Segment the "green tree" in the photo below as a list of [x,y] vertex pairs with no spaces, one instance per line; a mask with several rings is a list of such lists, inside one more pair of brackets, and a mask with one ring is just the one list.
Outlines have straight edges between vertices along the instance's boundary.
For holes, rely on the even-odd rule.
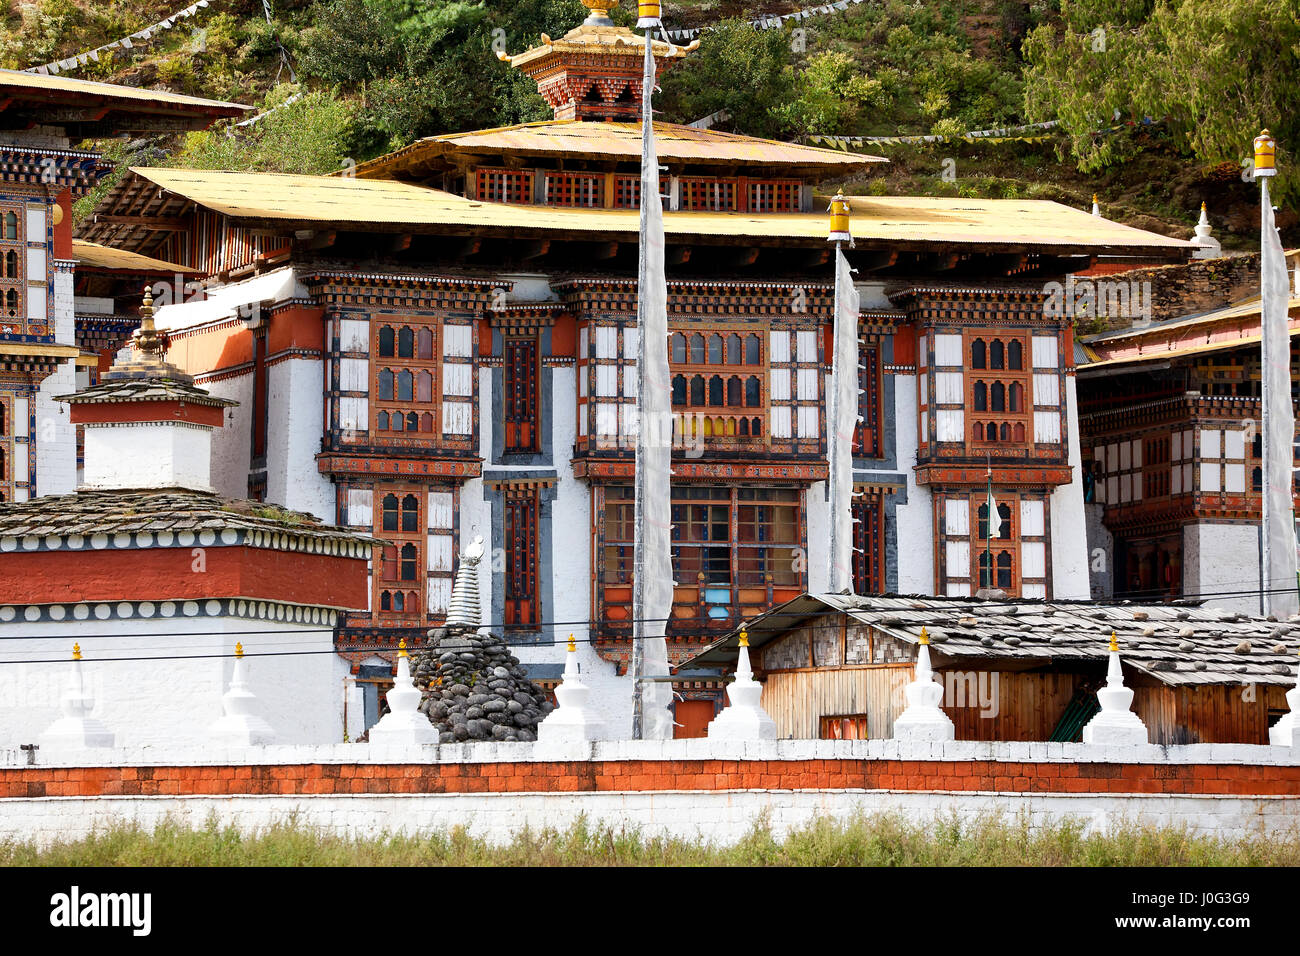
[[1130,137],[1098,136],[1095,131],[1110,124],[1116,109],[1124,119],[1162,118],[1175,145],[1205,163],[1234,162],[1248,155],[1251,141],[1262,127],[1268,127],[1279,140],[1279,193],[1290,204],[1300,199],[1300,181],[1286,160],[1300,152],[1300,100],[1295,92],[1300,63],[1300,0],[1129,0],[1063,0],[1062,13],[1066,24],[1090,30],[1084,33],[1040,27],[1027,38],[1026,108],[1034,118],[1057,118],[1070,136],[1070,148],[1081,169],[1092,171],[1125,159],[1137,149]]

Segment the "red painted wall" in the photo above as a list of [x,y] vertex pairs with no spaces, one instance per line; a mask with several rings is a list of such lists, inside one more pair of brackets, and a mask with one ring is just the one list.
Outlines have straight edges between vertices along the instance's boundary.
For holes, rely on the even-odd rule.
[[21,552],[0,553],[0,604],[35,604],[116,601],[202,600],[211,598],[240,597],[350,608],[365,608],[368,582],[365,559],[240,547],[215,547]]

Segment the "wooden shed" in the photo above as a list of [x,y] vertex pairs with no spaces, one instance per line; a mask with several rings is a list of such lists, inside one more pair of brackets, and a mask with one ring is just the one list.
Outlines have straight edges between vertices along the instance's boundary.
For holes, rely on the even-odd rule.
[[[1120,643],[1126,682],[1135,692],[1133,708],[1147,725],[1154,743],[1268,743],[1268,729],[1287,709],[1284,693],[1296,683],[1296,651],[1300,643],[1300,623],[1277,621],[1185,603],[1156,605],[900,596],[867,597],[839,594],[804,594],[746,623],[754,674],[764,685],[762,704],[776,722],[780,738],[888,738],[905,704],[903,689],[912,678],[921,628],[927,628],[936,678],[946,687],[942,706],[954,722],[958,740],[1074,741],[1097,708],[1095,690],[1104,682],[1109,638],[1114,631]],[[736,664],[739,628],[683,664],[681,669]]]

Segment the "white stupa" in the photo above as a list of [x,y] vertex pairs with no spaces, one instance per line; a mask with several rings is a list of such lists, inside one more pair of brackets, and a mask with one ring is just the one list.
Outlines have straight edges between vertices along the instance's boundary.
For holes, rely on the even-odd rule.
[[1092,216],[1100,217],[1101,215],[1097,194],[1094,193],[1093,196],[1091,212]]
[[79,644],[74,644],[70,680],[60,699],[60,709],[62,714],[39,739],[39,748],[44,751],[52,752],[114,746],[114,733],[100,720],[91,715],[95,705],[94,698],[85,687],[82,669],[82,656]]
[[603,719],[585,706],[591,690],[581,681],[577,663],[576,642],[570,633],[562,682],[554,689],[558,707],[545,717],[538,726],[537,742],[544,745],[560,743],[582,742],[605,739],[606,729]]
[[1296,720],[1300,712],[1300,670],[1297,674],[1297,684],[1287,692],[1286,697],[1289,707],[1288,713],[1282,716],[1274,726],[1270,728],[1270,743],[1277,746],[1300,747],[1300,720]]
[[235,645],[235,662],[229,686],[222,698],[223,715],[209,727],[209,735],[215,742],[233,746],[265,745],[276,742],[277,734],[268,722],[257,713],[257,699],[247,682],[242,642]]
[[1130,708],[1135,692],[1124,685],[1117,638],[1112,632],[1106,685],[1096,692],[1101,709],[1082,730],[1082,741],[1086,744],[1149,744],[1149,735],[1144,723]]
[[914,680],[905,687],[907,707],[894,721],[894,740],[949,741],[955,739],[955,728],[953,723],[940,707],[944,691],[942,685],[934,681],[929,652],[929,638],[927,630],[923,627],[920,633]]
[[370,744],[385,747],[408,747],[439,743],[439,734],[425,714],[418,711],[422,693],[415,687],[411,676],[406,642],[403,638],[399,643],[398,667],[393,687],[385,694],[389,710],[369,731]]
[[774,721],[761,706],[762,685],[754,679],[749,656],[747,632],[742,630],[740,634],[737,666],[734,680],[726,689],[728,704],[708,726],[707,736],[714,739],[735,740],[776,740],[777,729]]
[[1208,220],[1206,204],[1202,202],[1199,221],[1195,228],[1191,242],[1196,248],[1192,255],[1193,259],[1205,259],[1222,257],[1221,243],[1211,236],[1211,225]]

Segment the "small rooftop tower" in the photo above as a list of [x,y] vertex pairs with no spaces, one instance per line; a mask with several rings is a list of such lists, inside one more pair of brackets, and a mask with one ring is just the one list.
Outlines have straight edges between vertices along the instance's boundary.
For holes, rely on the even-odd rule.
[[[551,106],[556,120],[613,120],[633,122],[640,117],[642,90],[642,67],[645,39],[627,28],[616,26],[608,14],[619,0],[582,0],[591,13],[582,24],[556,41],[542,33],[542,45],[513,56],[501,52],[498,56],[536,81],[541,94]],[[698,40],[687,47],[678,47],[655,40],[652,49],[656,63],[656,78],[672,63],[696,48]]]
[[95,490],[177,488],[211,492],[211,432],[223,424],[223,409],[238,403],[212,396],[205,390],[194,386],[192,377],[164,360],[165,343],[153,324],[153,297],[147,287],[141,309],[141,325],[134,335],[131,359],[120,359],[103,375],[101,383],[72,395],[58,396],[71,406],[70,422],[85,426],[84,469],[82,487]]

